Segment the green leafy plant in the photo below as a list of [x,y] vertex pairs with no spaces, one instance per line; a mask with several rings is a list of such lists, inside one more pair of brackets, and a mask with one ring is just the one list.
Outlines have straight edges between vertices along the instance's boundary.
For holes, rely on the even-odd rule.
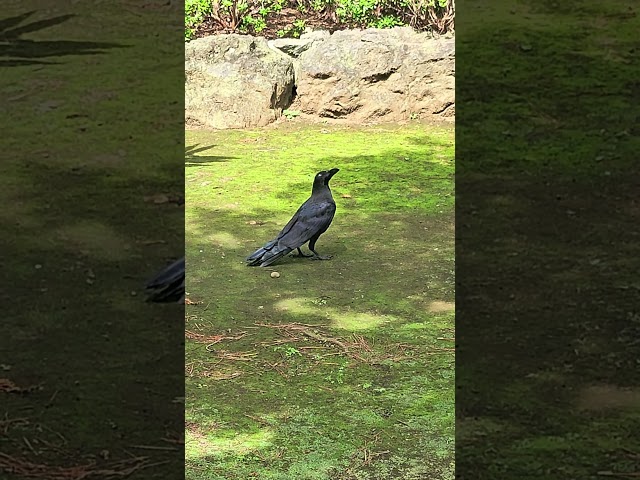
[[371,21],[369,21],[368,26],[371,27],[383,29],[386,28],[391,28],[396,26],[400,26],[404,25],[404,22],[398,18],[392,15],[385,15],[381,17],[376,18]]
[[[390,28],[407,24],[418,30],[428,30],[443,34],[454,30],[455,0],[185,0],[185,37],[187,41],[195,37],[199,26],[206,21],[211,22],[220,30],[229,32],[240,31],[244,33],[258,34],[268,29],[274,19],[286,9],[295,9],[305,17],[310,12],[314,12],[312,16],[319,14],[328,19],[332,19],[335,23],[361,27]],[[280,28],[275,32],[276,36],[300,38],[310,18],[298,18],[287,28]]]
[[326,378],[330,384],[334,384],[340,385],[344,384],[345,380],[345,370],[347,366],[348,362],[343,362],[339,367],[333,371],[334,375],[331,375]]
[[374,19],[376,11],[379,9],[378,0],[342,0],[336,3],[338,4],[335,10],[337,17],[344,20],[354,21],[362,23],[369,23],[369,21]]
[[285,29],[281,29],[276,32],[277,37],[286,37],[299,38],[304,31],[307,22],[303,19],[298,19],[293,22],[289,28]]
[[276,12],[276,13],[281,11],[287,3],[287,0],[273,0],[273,2],[270,6],[268,10],[270,11],[268,12]]
[[289,120],[290,120],[300,115],[302,113],[298,111],[288,110],[283,110],[283,115]]
[[286,346],[278,346],[274,347],[274,351],[283,354],[286,358],[290,358],[294,356],[299,356],[301,357],[302,355],[300,351],[294,347],[289,345],[284,345]]
[[306,25],[306,21],[303,19],[298,19],[293,22],[293,25],[291,31],[291,35],[295,38],[299,38],[304,31]]
[[242,19],[240,27],[240,30],[244,32],[248,32],[249,30],[253,30],[253,32],[258,33],[262,32],[267,26],[265,19],[265,15],[259,15],[253,16],[247,16]]
[[212,4],[211,0],[185,0],[185,40],[189,40],[195,37],[197,28],[212,11]]
[[316,12],[321,12],[325,10],[330,8],[333,9],[336,3],[334,0],[310,0],[309,3],[312,10]]
[[226,30],[232,31],[236,31],[247,17],[258,11],[260,7],[257,5],[251,4],[246,0],[212,0],[212,8],[210,18],[219,26]]

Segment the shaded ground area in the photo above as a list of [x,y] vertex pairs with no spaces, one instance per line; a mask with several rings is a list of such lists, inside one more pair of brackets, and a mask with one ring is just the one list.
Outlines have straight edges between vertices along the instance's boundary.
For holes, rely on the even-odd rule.
[[458,237],[457,387],[456,459],[460,478],[477,480],[500,478],[599,478],[640,474],[638,343],[640,329],[638,305],[639,229],[638,178],[633,172],[638,150],[637,12],[631,4],[618,1],[601,4],[570,2],[562,6],[532,2],[514,4],[508,17],[482,7],[492,21],[459,25],[458,59],[474,58],[458,81],[457,137]]
[[[412,123],[402,126],[356,128],[288,123],[258,131],[187,131],[187,284],[186,433],[187,479],[453,479],[454,372],[453,127]],[[335,258],[321,262],[289,257],[267,269],[245,267],[244,257],[275,235],[309,194],[315,172],[335,167],[342,169],[331,181],[338,211],[332,226],[320,239],[316,249]]]
[[[0,241],[3,309],[0,342],[0,478],[84,478],[89,474],[102,478],[163,478],[182,478],[182,325],[175,322],[182,311],[145,304],[140,286],[171,259],[182,254],[184,209],[166,196],[183,192],[181,120],[183,99],[171,99],[171,86],[182,81],[182,72],[172,75],[170,46],[159,47],[156,37],[141,34],[147,27],[162,35],[181,35],[181,23],[169,24],[160,11],[148,13],[145,18],[126,14],[131,7],[120,2],[85,7],[63,3],[7,1],[0,19],[3,114],[0,172]],[[165,72],[149,82],[150,70]],[[166,135],[169,127],[177,130],[174,139]],[[167,200],[155,201],[161,193]]]

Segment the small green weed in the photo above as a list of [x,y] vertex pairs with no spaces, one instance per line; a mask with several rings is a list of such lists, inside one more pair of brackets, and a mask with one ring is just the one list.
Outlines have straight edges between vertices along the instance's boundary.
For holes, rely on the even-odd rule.
[[300,111],[290,110],[283,110],[283,115],[289,120],[291,120],[301,115],[301,113]]
[[301,352],[297,349],[295,347],[288,345],[284,345],[286,346],[278,346],[274,347],[274,352],[278,352],[283,354],[285,357],[290,358],[294,356],[302,356]]

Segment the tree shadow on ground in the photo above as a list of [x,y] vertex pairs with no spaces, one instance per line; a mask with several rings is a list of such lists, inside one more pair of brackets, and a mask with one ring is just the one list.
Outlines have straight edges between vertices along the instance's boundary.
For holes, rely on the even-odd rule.
[[[615,59],[599,49],[600,41],[614,42],[622,53],[636,44],[633,22],[606,20],[618,29],[618,36],[599,27],[592,31],[583,24],[598,20],[611,5],[597,7],[603,12],[583,16],[580,10],[538,17],[519,4],[510,20],[512,31],[502,27],[498,38],[489,25],[462,36],[457,46],[458,60],[468,61],[470,72],[457,80],[457,245],[457,416],[456,461],[460,479],[529,478],[535,475],[568,478],[595,478],[596,472],[637,472],[640,467],[620,447],[638,452],[640,443],[634,433],[640,426],[636,413],[611,403],[611,408],[584,409],[584,392],[603,383],[638,389],[637,303],[638,235],[637,180],[623,171],[636,158],[637,141],[626,134],[638,113],[618,106],[633,104],[628,84],[635,68],[628,52]],[[582,75],[574,74],[583,70],[584,56],[590,57],[590,69]],[[547,60],[571,51],[560,63]],[[612,240],[613,227],[624,235]],[[491,64],[477,58],[479,50]]]
[[[42,20],[32,22],[22,26],[18,26],[36,13],[36,11],[30,11],[23,14],[0,20],[0,66],[20,66],[36,64],[54,64],[55,62],[42,61],[38,59],[71,55],[95,55],[105,53],[105,49],[122,48],[125,46],[115,43],[55,40],[29,40],[21,38],[25,34],[33,33],[65,22],[75,17],[75,15],[62,15]],[[12,57],[6,61],[6,57]]]
[[185,167],[192,167],[204,164],[219,162],[225,162],[229,160],[235,159],[235,157],[231,157],[216,155],[200,155],[200,153],[217,147],[217,145],[201,146],[198,144],[187,146],[185,150]]
[[[157,140],[157,123],[170,124],[182,116],[181,97],[171,98],[171,72],[173,57],[154,48],[155,34],[164,35],[165,19],[160,22],[154,13],[116,23],[108,4],[99,4],[74,17],[65,15],[19,27],[32,13],[3,20],[0,54],[25,60],[67,55],[64,65],[49,64],[45,70],[36,65],[2,71],[10,92],[19,93],[3,106],[7,113],[1,150],[6,153],[0,165],[0,197],[5,206],[0,214],[3,283],[4,327],[0,338],[3,378],[26,391],[1,394],[6,418],[23,417],[24,423],[9,422],[3,432],[1,478],[19,477],[22,470],[9,471],[10,460],[17,459],[44,477],[57,477],[61,467],[92,464],[91,457],[106,465],[132,457],[127,452],[131,445],[164,444],[163,438],[179,439],[183,431],[183,316],[184,306],[146,304],[142,290],[145,282],[171,258],[184,253],[184,208],[169,202],[155,204],[146,197],[184,191],[182,131],[172,139],[168,130]],[[46,28],[59,23],[72,38],[85,38],[99,12],[105,14],[115,37],[132,38],[132,47],[112,55],[117,44],[49,39],[31,42],[18,37],[31,32],[59,34]],[[130,478],[176,478],[183,474],[183,455],[178,448],[162,451],[162,467],[134,471]],[[166,74],[145,86],[145,75],[167,62]],[[42,112],[37,108],[49,95],[61,100],[59,107]],[[86,124],[80,126],[68,115],[87,109]],[[92,97],[100,90],[114,95]]]

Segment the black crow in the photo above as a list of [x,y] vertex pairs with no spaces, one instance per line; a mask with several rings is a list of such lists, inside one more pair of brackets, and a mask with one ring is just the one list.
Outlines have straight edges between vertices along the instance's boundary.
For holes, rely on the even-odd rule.
[[[335,168],[328,171],[321,171],[315,176],[311,195],[309,199],[304,202],[276,238],[257,250],[246,259],[247,265],[265,267],[270,265],[288,254],[296,248],[300,256],[320,260],[331,259],[330,255],[322,256],[317,253],[314,248],[318,239],[329,227],[335,215],[336,207],[329,186],[329,180],[340,170]],[[314,255],[304,255],[299,247],[309,242],[308,248]]]

